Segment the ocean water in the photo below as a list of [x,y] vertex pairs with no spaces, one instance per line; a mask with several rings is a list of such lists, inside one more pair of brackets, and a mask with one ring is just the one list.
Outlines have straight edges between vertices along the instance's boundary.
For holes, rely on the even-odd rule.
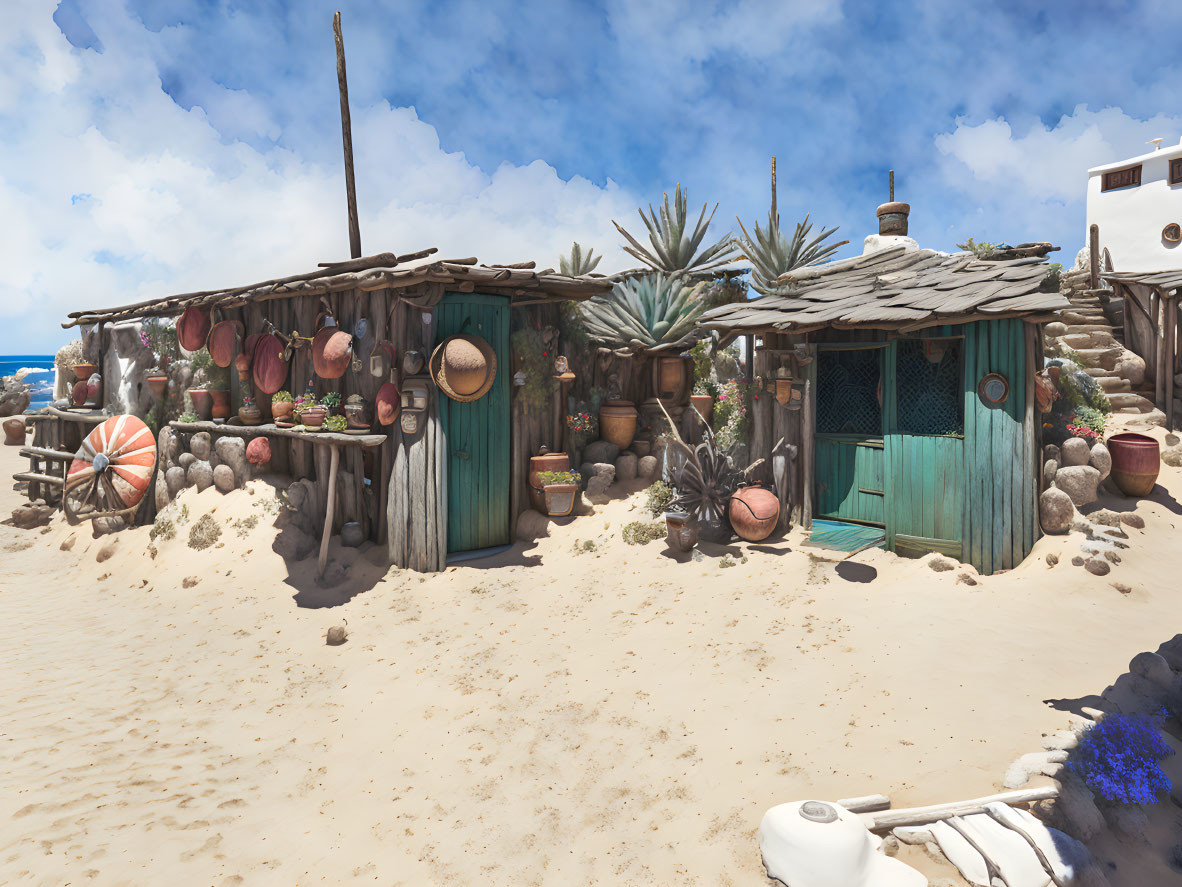
[[54,355],[0,355],[0,377],[12,375],[23,369],[30,370],[23,381],[31,387],[31,397],[30,410],[37,409],[48,405],[52,399],[54,380]]

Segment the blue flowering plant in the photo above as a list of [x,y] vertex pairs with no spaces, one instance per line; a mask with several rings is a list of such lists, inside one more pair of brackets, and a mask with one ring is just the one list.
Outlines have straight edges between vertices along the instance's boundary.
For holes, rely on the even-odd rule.
[[1084,732],[1077,747],[1070,754],[1066,766],[1081,778],[1101,799],[1116,804],[1155,804],[1173,787],[1171,781],[1161,767],[1160,762],[1174,753],[1161,734],[1161,719],[1153,716],[1110,714]]

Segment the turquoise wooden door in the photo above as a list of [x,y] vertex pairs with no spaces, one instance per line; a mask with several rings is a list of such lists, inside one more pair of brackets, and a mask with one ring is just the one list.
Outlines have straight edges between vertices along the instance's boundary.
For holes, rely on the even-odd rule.
[[506,298],[473,294],[447,294],[434,309],[437,327],[436,341],[440,342],[448,336],[464,333],[482,337],[493,347],[497,358],[497,369],[494,384],[486,395],[473,402],[456,402],[440,392],[440,419],[445,438],[447,458],[448,552],[459,552],[507,544],[510,540],[510,513],[509,304]]
[[886,520],[881,399],[882,366],[886,347],[872,344],[865,346],[823,348],[819,354],[817,376],[816,491],[816,514],[822,518],[849,521],[883,527]]
[[817,497],[817,512],[820,517],[883,526],[885,521],[884,499],[883,442],[881,438],[870,438],[851,435],[818,435],[816,447]]

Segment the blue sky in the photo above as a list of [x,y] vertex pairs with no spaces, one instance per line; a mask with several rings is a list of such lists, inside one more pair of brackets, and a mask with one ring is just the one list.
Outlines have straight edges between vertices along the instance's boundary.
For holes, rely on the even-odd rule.
[[243,4],[147,0],[28,0],[0,12],[0,210],[12,226],[0,247],[9,274],[0,286],[0,354],[55,349],[69,337],[57,327],[67,311],[302,271],[348,254],[331,18],[341,8],[348,58],[364,251],[411,251],[428,245],[489,261],[555,260],[573,238],[607,255],[600,271],[629,266],[610,219],[637,228],[636,210],[682,182],[694,204],[719,202],[717,234],[767,215],[769,157],[778,156],[781,216],[838,226],[848,255],[875,226],[874,207],[886,199],[887,169],[897,169],[897,196],[912,203],[911,233],[925,246],[949,250],[968,236],[995,241],[1052,240],[1068,264],[1083,241],[1086,167],[1143,152],[1149,138],[1182,139],[1178,94],[1182,8],[1176,2],[1032,4],[920,2],[607,2],[257,3]]

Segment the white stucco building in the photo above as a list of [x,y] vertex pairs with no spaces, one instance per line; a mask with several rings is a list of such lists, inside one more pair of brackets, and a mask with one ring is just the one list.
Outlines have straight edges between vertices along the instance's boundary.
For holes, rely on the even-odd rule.
[[1113,270],[1143,272],[1182,269],[1182,142],[1123,161],[1089,169],[1086,207],[1087,223],[1084,234],[1086,245],[1091,224],[1099,225],[1100,246],[1110,254]]

